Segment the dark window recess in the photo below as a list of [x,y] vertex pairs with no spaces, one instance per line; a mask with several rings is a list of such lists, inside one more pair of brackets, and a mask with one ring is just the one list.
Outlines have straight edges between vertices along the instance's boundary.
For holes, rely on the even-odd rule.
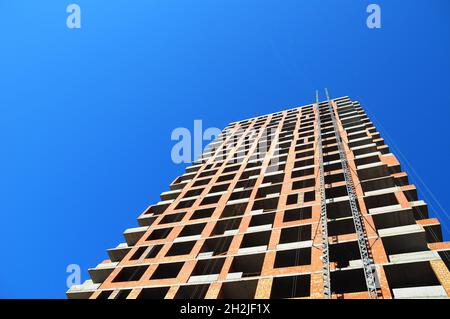
[[204,171],[198,175],[198,178],[200,178],[214,175],[217,171],[218,170],[210,170],[208,171]]
[[233,200],[247,198],[251,196],[252,190],[251,189],[249,190],[243,191],[233,192],[230,197],[229,200]]
[[180,201],[178,205],[177,204],[176,209],[180,209],[187,208],[191,207],[195,202],[195,199],[191,199],[193,200],[188,200]]
[[208,275],[213,274],[219,274],[225,261],[225,258],[216,258],[214,259],[202,260],[198,260],[194,269],[191,275],[192,276]]
[[201,189],[193,189],[186,192],[183,198],[187,198],[200,195],[203,192],[204,188],[199,188]]
[[336,236],[354,233],[355,231],[354,223],[352,218],[345,218],[343,219],[339,219],[331,221],[328,222],[328,235],[331,236]]
[[306,152],[297,153],[296,155],[296,159],[298,159],[312,156],[314,155],[314,151],[304,151]]
[[180,233],[179,236],[180,237],[190,236],[197,235],[201,234],[206,225],[206,223],[200,223],[198,224],[186,225]]
[[202,253],[207,252],[213,252],[214,256],[227,252],[233,238],[233,236],[226,236],[228,237],[211,238],[206,240],[200,252]]
[[132,281],[136,281],[140,280],[142,276],[145,272],[147,270],[148,266],[135,266],[131,267],[126,267],[122,268],[118,274],[113,280],[113,282],[121,282]]
[[268,213],[264,214],[256,215],[252,216],[249,226],[250,227],[265,225],[269,224],[273,224],[275,217],[275,213]]
[[[338,201],[336,202],[329,202],[327,205],[327,214],[329,219],[334,219],[352,216],[351,209],[349,201]],[[357,205],[359,208],[358,204],[357,202]]]
[[190,241],[188,242],[184,242],[174,243],[171,247],[166,255],[167,256],[172,256],[185,255],[190,253],[196,242],[194,241]]
[[159,264],[155,271],[151,277],[152,281],[154,279],[159,279],[176,278],[184,264],[184,262],[177,262],[175,263],[171,263]]
[[264,232],[257,232],[246,234],[244,235],[240,248],[243,248],[261,246],[268,245],[270,238],[271,233],[270,231],[266,231]]
[[286,298],[307,297],[310,295],[310,275],[300,275],[302,276],[274,277],[273,281],[270,299],[274,299]]
[[260,174],[260,169],[254,169],[256,170],[247,171],[243,172],[241,176],[240,175],[240,180],[247,179],[252,176]]
[[162,249],[163,245],[156,245],[152,247],[147,254],[148,255],[144,258],[155,258],[161,249]]
[[311,264],[311,248],[305,248],[301,249],[297,249],[282,251],[278,251],[276,254],[275,264],[275,268],[289,267],[296,266],[307,265]]
[[332,292],[338,294],[351,293],[358,292],[367,291],[367,286],[365,280],[363,269],[353,269],[351,270],[339,271],[331,272],[330,284],[332,288]]
[[346,180],[345,179],[344,175],[341,173],[336,173],[338,174],[326,175],[325,178],[325,184],[330,184],[342,181]]
[[364,200],[368,209],[376,208],[385,206],[389,206],[398,204],[398,201],[395,195],[391,193],[387,194],[379,195],[374,196],[366,197],[365,196]]
[[253,255],[236,256],[233,260],[229,273],[242,272],[242,277],[247,277],[260,276],[262,268],[265,255],[263,254],[251,254]]
[[217,183],[218,181],[219,183],[225,181],[232,180],[235,176],[235,174],[230,174],[226,175],[222,175],[217,179]]
[[159,224],[164,224],[178,222],[182,220],[185,215],[185,213],[175,213],[177,214],[172,214],[164,216],[160,222]]
[[287,199],[286,204],[289,205],[297,204],[298,202],[298,200],[299,194],[290,194],[292,195],[288,195]]
[[199,219],[211,217],[215,209],[216,208],[210,208],[206,209],[195,210],[190,219],[192,220],[197,219]]
[[279,197],[275,197],[273,198],[272,198],[260,200],[255,201],[252,207],[252,210],[258,210],[262,209],[265,213],[266,212],[272,211],[277,209]]
[[131,289],[123,289],[121,290],[116,294],[115,299],[126,299],[130,293],[131,291]]
[[215,196],[210,196],[206,197],[201,201],[201,205],[205,205],[214,204],[216,203],[220,200],[221,196],[222,195],[217,195]]
[[287,210],[284,213],[284,215],[283,222],[287,222],[299,220],[308,219],[312,217],[312,208],[310,205],[309,207],[305,207]]
[[293,190],[305,188],[311,187],[315,186],[315,179],[313,178],[311,179],[302,180],[294,182],[293,181],[293,186],[292,188]]
[[208,179],[197,180],[193,185],[193,187],[195,187],[208,184],[210,181],[209,177]]
[[305,226],[300,226],[285,228],[281,230],[280,241],[281,244],[295,242],[311,240],[311,225],[303,225]]
[[204,284],[200,285],[192,285],[180,286],[174,298],[175,299],[204,299],[209,288],[209,284]]
[[328,188],[325,190],[326,196],[327,199],[341,197],[348,196],[346,186],[340,186],[338,187]]
[[138,248],[135,253],[134,253],[130,259],[131,260],[135,260],[139,259],[148,247],[146,246],[142,246]]
[[224,184],[220,185],[216,185],[212,187],[209,193],[211,194],[214,193],[228,190],[230,184]]
[[310,192],[305,192],[304,195],[304,202],[308,202],[315,201],[315,191],[308,191]]
[[169,287],[159,287],[157,288],[146,288],[142,289],[141,293],[138,295],[137,299],[164,299],[164,298],[167,293],[169,289]]
[[389,286],[391,289],[404,288],[408,288],[428,286],[432,286],[441,285],[434,271],[431,266],[430,262],[415,262],[413,263],[400,264],[388,265],[384,266],[384,268]]
[[306,169],[296,171],[293,171],[291,174],[291,178],[295,178],[302,177],[315,174],[314,173],[314,168],[310,168]]
[[348,241],[350,242],[345,242],[334,244],[329,246],[330,262],[335,262],[337,268],[344,268],[349,266],[351,260],[357,260],[361,259],[359,248],[357,241]]
[[225,170],[224,168],[223,173],[226,173],[235,171],[240,170],[238,169],[242,166],[239,164],[238,165],[234,165],[225,167]]
[[247,208],[248,203],[240,203],[242,204],[238,204],[228,205],[224,208],[222,213],[221,218],[236,216],[240,216],[244,214],[245,212],[246,206]]
[[165,228],[153,230],[151,234],[148,236],[147,240],[156,240],[163,239],[167,238],[167,237],[173,228],[171,227],[169,228]]
[[108,299],[111,294],[112,294],[113,290],[109,290],[107,291],[103,291],[98,295],[97,299]]
[[254,186],[256,182],[256,179],[251,179],[249,180],[244,180],[237,182],[236,187],[236,188],[240,188],[242,187],[246,188]]
[[213,236],[220,235],[224,234],[224,232],[229,230],[238,229],[242,218],[235,218],[231,219],[221,220],[218,221],[213,229],[212,234]]

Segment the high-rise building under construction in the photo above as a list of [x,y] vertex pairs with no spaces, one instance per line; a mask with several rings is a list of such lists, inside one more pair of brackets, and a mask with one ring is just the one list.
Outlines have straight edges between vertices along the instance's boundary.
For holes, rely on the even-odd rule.
[[439,220],[429,217],[427,204],[418,197],[416,187],[408,182],[408,177],[358,102],[342,97],[279,112],[229,124],[192,165],[170,185],[170,190],[162,193],[160,202],[147,208],[138,218],[139,227],[128,229],[124,232],[125,242],[107,251],[111,258],[88,270],[92,279],[72,287],[67,293],[69,298],[103,298],[116,299],[131,298],[323,298],[448,298],[450,294],[450,243],[443,242]]

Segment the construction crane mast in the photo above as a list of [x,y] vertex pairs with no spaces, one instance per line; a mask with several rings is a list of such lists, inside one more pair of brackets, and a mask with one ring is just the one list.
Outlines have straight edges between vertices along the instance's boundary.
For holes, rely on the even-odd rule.
[[328,107],[330,113],[337,142],[341,163],[346,183],[346,187],[349,199],[352,215],[357,236],[359,249],[361,256],[366,284],[370,298],[377,298],[378,295],[375,277],[375,268],[370,251],[370,247],[366,232],[362,218],[363,218],[357,204],[357,197],[353,180],[348,163],[347,157],[343,145],[336,119],[333,106],[332,106],[328,90],[325,89]]
[[320,220],[321,226],[322,248],[322,257],[323,267],[322,271],[323,279],[323,292],[325,298],[331,298],[330,272],[329,259],[328,231],[328,223],[326,202],[325,185],[323,158],[322,141],[322,134],[320,113],[319,102],[319,93],[320,92],[316,91],[317,134],[318,137],[317,142],[319,161],[319,171],[320,189],[321,211]]

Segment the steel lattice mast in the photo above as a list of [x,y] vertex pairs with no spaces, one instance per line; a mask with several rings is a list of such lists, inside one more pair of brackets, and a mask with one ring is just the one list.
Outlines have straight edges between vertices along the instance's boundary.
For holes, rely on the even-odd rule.
[[322,132],[320,115],[319,100],[319,94],[316,90],[317,124],[317,133],[318,137],[317,144],[319,160],[319,172],[320,188],[321,210],[320,220],[321,222],[322,250],[322,257],[323,267],[322,271],[323,279],[323,292],[325,298],[331,298],[330,272],[329,259],[328,227],[328,223],[326,203],[325,185],[324,174],[323,156],[322,143]]
[[346,183],[346,187],[348,194],[351,210],[355,228],[357,234],[358,244],[363,264],[365,279],[370,298],[377,298],[377,290],[374,271],[375,269],[372,258],[370,254],[370,248],[361,213],[357,205],[357,199],[353,179],[350,171],[346,154],[343,148],[342,141],[338,126],[336,120],[334,109],[331,104],[329,93],[327,89],[325,89],[328,107],[331,117],[336,138],[341,162]]

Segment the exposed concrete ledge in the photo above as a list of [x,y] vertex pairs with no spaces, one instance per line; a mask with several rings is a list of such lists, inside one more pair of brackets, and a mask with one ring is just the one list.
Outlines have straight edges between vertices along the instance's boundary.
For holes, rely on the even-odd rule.
[[228,230],[224,231],[223,235],[226,236],[235,235],[239,233],[239,229],[230,229],[232,230]]
[[242,198],[244,199],[239,199],[231,200],[226,203],[228,205],[236,204],[245,203],[249,201],[249,198]]
[[355,156],[355,159],[367,158],[368,157],[377,156],[375,155],[381,156],[382,154],[381,152],[377,151],[369,153],[366,154],[363,154]]
[[68,290],[66,294],[69,299],[88,299],[93,293],[100,285],[101,284],[94,284],[92,280],[86,280],[83,284],[79,285],[74,285]]
[[174,243],[179,242],[183,242],[195,240],[199,240],[201,238],[201,234],[197,235],[188,236],[178,237],[173,240]]
[[389,258],[392,263],[400,263],[409,262],[426,261],[435,260],[440,258],[439,254],[435,251],[429,250],[431,251],[423,251],[408,253],[389,255]]
[[382,237],[393,236],[406,234],[419,232],[423,232],[425,231],[422,226],[417,224],[412,224],[414,225],[410,225],[381,229],[379,231],[379,235]]
[[277,248],[277,251],[287,250],[303,248],[307,248],[312,247],[312,240],[308,240],[310,241],[291,242],[293,243],[278,244],[276,250]]
[[373,196],[385,194],[390,193],[394,193],[400,190],[400,188],[396,186],[395,187],[385,188],[377,190],[366,192],[365,191],[365,196]]
[[91,278],[94,283],[101,283],[105,281],[106,279],[112,272],[118,264],[118,262],[112,262],[110,263],[104,263],[98,264],[96,268],[92,268],[88,269],[89,274]]
[[376,167],[385,165],[384,163],[380,162],[377,162],[373,163],[360,165],[356,168],[359,170],[362,169],[366,169]]
[[257,226],[249,227],[248,228],[246,232],[246,233],[250,233],[264,231],[273,229],[272,228],[272,224],[264,224],[266,225],[261,225]]
[[133,246],[145,233],[149,227],[150,226],[141,226],[143,227],[138,227],[126,229],[124,233],[124,235],[126,242],[129,246]]
[[197,259],[210,259],[214,254],[214,252],[202,252],[204,253],[199,253],[197,257]]
[[447,294],[444,288],[440,286],[428,286],[420,287],[400,288],[392,289],[395,298],[402,299],[425,299],[429,298],[433,299],[438,298],[448,298]]
[[109,249],[107,251],[111,261],[114,262],[120,261],[131,249],[126,243],[120,243],[117,247]]
[[233,273],[228,273],[226,279],[229,280],[241,279],[243,274],[243,272],[235,272]]
[[175,199],[170,199],[166,200],[160,201],[155,205],[163,205],[172,204],[170,203],[174,202]]
[[237,253],[238,255],[247,254],[255,253],[260,252],[267,251],[267,245],[263,245],[261,246],[250,247],[244,248],[240,248]]
[[366,148],[374,147],[378,146],[374,143],[370,143],[372,144],[366,144],[361,146],[353,147],[349,148],[353,151],[358,150]]
[[188,281],[188,283],[192,283],[209,282],[217,281],[219,274],[210,274],[212,275],[207,275],[191,276]]
[[348,195],[346,196],[338,197],[327,199],[326,200],[326,204],[338,202],[348,201],[349,200],[349,196]]
[[380,207],[368,209],[369,214],[375,214],[391,212],[400,210],[403,207],[399,204],[395,204],[397,205],[392,205]]

